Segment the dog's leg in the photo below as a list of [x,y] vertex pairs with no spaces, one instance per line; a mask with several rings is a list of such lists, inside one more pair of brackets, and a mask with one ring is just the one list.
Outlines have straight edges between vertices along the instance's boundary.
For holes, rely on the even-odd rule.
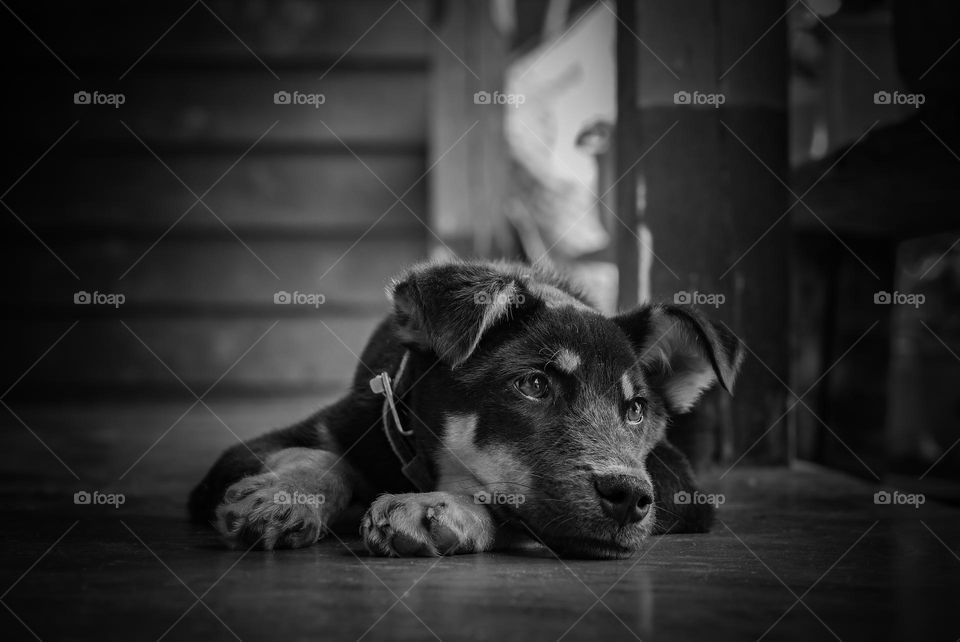
[[653,449],[647,459],[646,468],[655,486],[655,506],[657,513],[654,534],[677,533],[702,533],[708,531],[713,521],[714,507],[709,504],[697,504],[689,501],[683,502],[681,493],[686,493],[686,498],[692,498],[697,489],[690,465],[686,457],[670,443],[664,440]]
[[363,518],[361,527],[364,543],[371,554],[387,556],[431,556],[483,552],[493,548],[496,529],[492,515],[486,506],[477,504],[473,496],[443,492],[430,492],[392,495],[382,495],[375,500]]
[[261,473],[244,477],[227,488],[222,502],[216,509],[215,526],[229,545],[236,547],[247,547],[257,545],[267,550],[275,548],[295,548],[314,544],[324,533],[326,528],[350,502],[357,480],[355,472],[338,454],[324,450],[308,448],[286,448],[266,457]]
[[213,524],[229,544],[235,546],[258,546],[265,548],[305,546],[314,543],[348,503],[359,485],[359,478],[352,467],[338,454],[339,449],[329,429],[331,422],[339,421],[333,406],[296,425],[272,432],[231,448],[224,452],[190,496],[189,507],[193,521]]
[[296,447],[333,450],[337,449],[320,414],[291,427],[273,431],[241,444],[237,444],[225,451],[217,460],[201,481],[192,491],[189,500],[189,511],[192,521],[199,523],[209,523],[215,519],[215,510],[223,500],[226,489],[240,479],[265,472],[266,460],[273,454],[285,449]]

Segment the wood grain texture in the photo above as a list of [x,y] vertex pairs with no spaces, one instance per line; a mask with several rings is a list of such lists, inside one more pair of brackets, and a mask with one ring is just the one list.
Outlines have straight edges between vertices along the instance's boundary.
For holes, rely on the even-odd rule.
[[[229,430],[203,407],[191,411],[133,467],[129,468],[183,413],[186,404],[19,408],[19,413],[80,476],[78,482],[8,414],[0,418],[9,440],[0,458],[4,469],[21,475],[1,491],[7,514],[0,574],[8,586],[30,569],[3,600],[23,624],[4,608],[0,613],[5,640],[33,639],[23,623],[43,639],[155,640],[170,628],[165,639],[235,639],[227,627],[242,639],[456,639],[595,640],[600,639],[719,640],[770,639],[843,640],[951,639],[960,627],[960,615],[952,605],[960,580],[949,544],[960,538],[959,511],[929,500],[920,509],[874,505],[872,486],[820,469],[795,470],[738,468],[723,480],[703,479],[705,489],[726,496],[711,534],[655,537],[638,558],[618,561],[558,560],[544,550],[427,559],[368,558],[350,522],[312,548],[268,553],[225,550],[209,529],[187,525],[183,504],[189,488],[219,451],[243,438],[308,412],[312,400],[288,400],[275,404],[210,404]],[[73,505],[77,490],[126,493],[121,508]],[[217,618],[200,604],[181,617],[196,600],[184,586],[201,596]],[[38,559],[69,527],[70,531],[44,558]]]
[[[53,387],[62,396],[167,397],[179,384],[120,323],[125,320],[190,387],[208,387],[277,319],[281,325],[238,363],[217,391],[264,397],[276,391],[330,390],[350,379],[368,333],[389,307],[383,289],[391,275],[426,255],[427,221],[427,82],[433,38],[426,23],[433,8],[426,2],[357,1],[147,2],[139,5],[99,0],[81,6],[10,2],[0,29],[0,42],[11,51],[10,95],[21,95],[0,127],[6,146],[0,169],[7,211],[0,222],[0,248],[14,269],[0,276],[5,295],[0,307],[8,336],[18,338],[6,355],[0,379],[14,383],[72,321],[78,327],[17,385],[17,395],[47,399]],[[124,295],[123,307],[73,305],[78,291]],[[121,107],[74,104],[76,91],[123,94]],[[324,95],[319,105],[275,104],[274,95],[282,91]],[[274,304],[277,292],[323,295],[321,306]]]
[[[429,3],[424,0],[408,0],[403,4],[377,0],[357,0],[347,3],[330,0],[258,0],[242,3],[214,0],[204,3],[151,1],[134,4],[112,0],[98,0],[81,4],[11,1],[9,5],[27,25],[32,25],[61,57],[77,66],[79,74],[97,59],[91,55],[91,43],[109,43],[111,55],[100,54],[119,75],[144,56],[139,65],[149,66],[152,61],[179,58],[228,60],[241,59],[258,65],[252,53],[268,61],[296,58],[328,58],[331,62],[353,45],[353,57],[386,58],[396,56],[425,59],[431,35],[418,19],[429,20]],[[49,53],[18,23],[11,19],[4,28],[5,34],[23,52],[25,61],[48,61]],[[49,18],[55,7],[57,20]]]
[[[223,378],[216,386],[221,394],[260,387],[267,391],[301,390],[307,385],[323,388],[349,384],[358,363],[358,356],[381,316],[334,317],[318,312],[316,318],[273,319],[265,318],[208,319],[194,315],[183,318],[165,318],[158,313],[143,319],[129,319],[103,318],[81,320],[73,330],[30,371],[30,377],[18,385],[18,392],[36,397],[38,388],[46,391],[42,397],[49,400],[70,395],[69,388],[103,392],[115,387],[118,395],[133,389],[167,391],[180,379],[198,394]],[[56,338],[68,328],[70,322],[35,322],[29,331],[20,330],[20,342],[7,348],[5,356],[11,372],[24,372]],[[11,321],[1,323],[4,332],[11,332]],[[16,381],[5,377],[5,388]]]
[[[710,452],[740,453],[757,441],[749,456],[761,461],[787,461],[784,419],[789,352],[783,336],[789,321],[788,298],[789,229],[787,191],[783,185],[787,179],[786,32],[780,7],[758,1],[739,3],[663,3],[639,2],[637,33],[660,58],[639,47],[639,131],[622,133],[635,138],[634,146],[643,153],[669,129],[670,133],[641,161],[638,170],[645,178],[645,208],[640,217],[652,234],[652,248],[640,247],[641,256],[652,264],[650,279],[653,299],[671,301],[681,292],[723,295],[723,304],[703,309],[729,326],[750,348],[729,409],[721,414],[726,427],[716,427]],[[722,92],[727,100],[720,108],[674,103],[672,92]],[[750,54],[737,61],[746,33],[769,30]],[[673,78],[662,62],[670,61],[681,80]],[[643,88],[657,82],[659,94],[653,96]]]
[[429,187],[428,202],[437,238],[432,249],[441,254],[451,253],[478,256],[510,255],[512,251],[509,228],[504,217],[504,206],[507,159],[502,110],[495,106],[474,103],[476,91],[503,91],[508,42],[493,25],[488,4],[484,2],[469,1],[450,4],[444,12],[437,39],[433,45],[434,65],[429,81],[432,111],[428,129],[429,157],[434,167]]
[[78,243],[62,240],[54,247],[57,253],[80,277],[79,281],[63,279],[64,267],[39,246],[20,246],[7,250],[7,256],[25,272],[4,275],[0,281],[19,301],[44,304],[72,303],[74,292],[81,290],[125,293],[129,304],[160,305],[178,303],[245,303],[272,306],[274,293],[282,291],[324,294],[326,302],[337,305],[353,303],[386,303],[384,288],[390,277],[423,254],[419,244],[398,242],[388,238],[366,238],[351,250],[351,242],[339,240],[329,242],[313,239],[258,240],[249,238],[241,242],[231,236],[220,239],[165,238],[150,249],[156,239],[86,241]]
[[[35,120],[40,110],[45,123],[81,122],[71,136],[73,142],[128,142],[134,139],[127,126],[150,146],[166,142],[243,142],[247,147],[270,130],[264,141],[277,142],[373,143],[392,142],[422,143],[426,130],[426,83],[423,71],[355,72],[334,71],[320,81],[318,71],[288,72],[279,80],[265,71],[224,69],[205,71],[162,72],[132,75],[120,83],[113,77],[90,74],[70,88],[56,75],[11,79],[16,88],[24,82],[36,87],[29,100],[10,105],[10,123],[23,123]],[[123,94],[125,101],[121,106],[74,104],[73,92],[80,91]],[[323,95],[323,104],[274,104],[274,94],[281,91]],[[20,139],[32,133],[14,125],[7,130],[11,138]]]
[[[19,183],[5,200],[37,230],[47,227],[68,231],[96,226],[117,231],[160,228],[154,238],[196,202],[191,190],[198,196],[211,189],[203,200],[227,225],[268,233],[272,230],[331,231],[369,227],[382,217],[376,227],[396,230],[412,227],[423,229],[415,216],[425,217],[426,182],[418,180],[426,170],[422,153],[364,154],[361,161],[344,150],[341,154],[252,154],[234,165],[239,156],[220,153],[164,155],[164,159],[176,176],[142,148],[129,156],[82,156],[78,158],[58,150]],[[193,230],[223,227],[200,205],[178,225],[178,229]],[[402,204],[394,204],[406,191]],[[0,242],[12,241],[6,234]]]

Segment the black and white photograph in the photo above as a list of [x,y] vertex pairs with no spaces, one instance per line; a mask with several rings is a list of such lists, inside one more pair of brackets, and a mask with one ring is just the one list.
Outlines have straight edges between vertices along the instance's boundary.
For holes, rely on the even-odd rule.
[[0,131],[0,435],[0,640],[473,641],[960,641],[960,4],[929,0],[0,0],[0,54],[5,72]]

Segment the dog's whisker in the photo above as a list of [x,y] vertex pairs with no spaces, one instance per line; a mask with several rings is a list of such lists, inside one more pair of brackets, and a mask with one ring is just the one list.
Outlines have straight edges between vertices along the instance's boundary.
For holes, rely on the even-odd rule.
[[677,513],[669,510],[665,508],[660,504],[655,504],[657,513],[661,513],[662,512],[680,518],[681,516]]

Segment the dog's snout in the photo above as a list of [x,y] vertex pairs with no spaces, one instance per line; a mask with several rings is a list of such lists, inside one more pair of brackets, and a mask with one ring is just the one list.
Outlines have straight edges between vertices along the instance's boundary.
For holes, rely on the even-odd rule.
[[599,475],[595,477],[594,483],[602,509],[606,514],[622,526],[643,520],[648,513],[653,502],[652,491],[650,485],[641,479],[632,475],[616,474],[609,475]]

